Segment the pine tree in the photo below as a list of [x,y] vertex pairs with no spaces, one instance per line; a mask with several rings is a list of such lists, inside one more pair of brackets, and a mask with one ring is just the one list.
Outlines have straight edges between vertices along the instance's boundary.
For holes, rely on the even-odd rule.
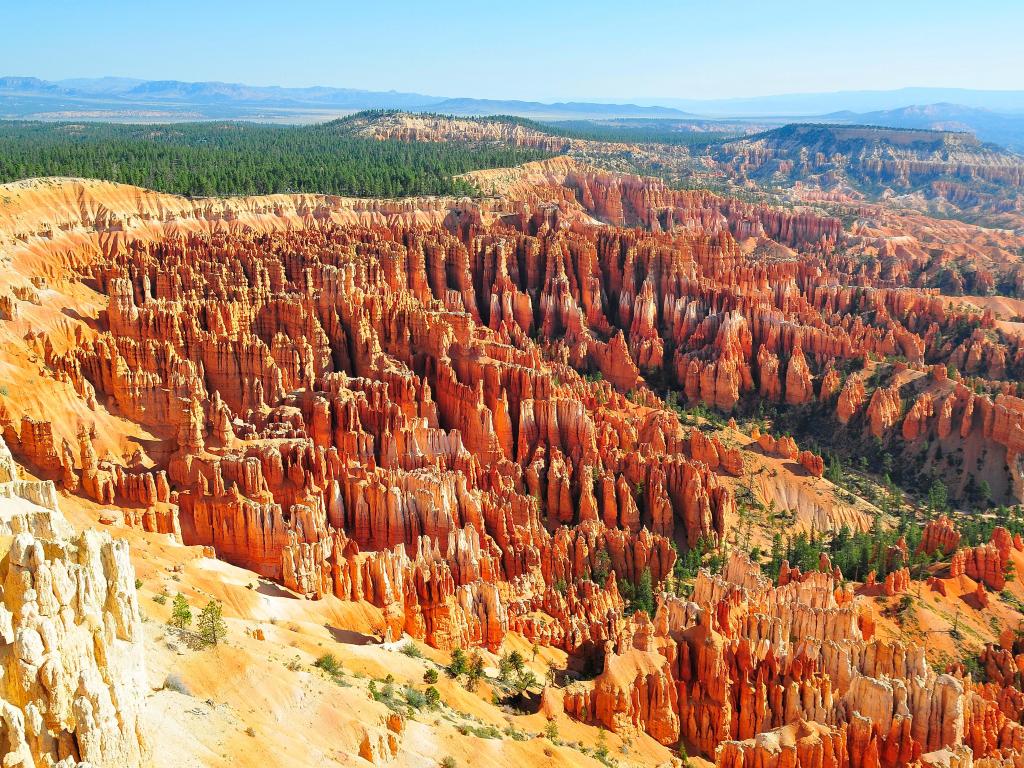
[[456,679],[467,671],[468,667],[467,659],[464,650],[457,648],[452,651],[450,664],[446,668],[449,676]]
[[502,655],[499,660],[499,673],[498,678],[501,683],[508,683],[514,671],[510,659],[508,655]]
[[201,639],[207,645],[217,645],[226,635],[227,627],[222,617],[222,604],[218,601],[212,600],[202,609],[197,622],[198,631]]
[[168,620],[168,624],[179,629],[184,629],[190,625],[193,617],[191,610],[185,597],[180,592],[173,598],[171,615]]
[[467,690],[474,691],[479,681],[485,678],[484,663],[483,659],[477,652],[470,658],[466,673],[467,677],[466,686]]
[[557,723],[553,720],[549,720],[546,724],[544,730],[545,736],[548,740],[553,742],[558,739],[559,732]]
[[640,577],[637,584],[635,597],[633,602],[636,609],[645,611],[649,615],[653,615],[655,607],[652,579],[652,575],[649,568],[645,568]]
[[768,572],[772,579],[777,579],[780,571],[782,562],[786,559],[786,549],[783,545],[782,537],[780,533],[775,533],[772,540],[771,555],[771,559],[768,568]]
[[935,478],[928,491],[928,505],[930,510],[934,512],[940,512],[948,509],[948,492],[945,485],[939,478]]
[[523,669],[517,676],[513,684],[517,692],[521,695],[529,689],[537,685],[538,682],[536,676],[531,670]]
[[522,654],[518,650],[513,650],[508,656],[508,662],[510,665],[512,670],[518,674],[522,671],[525,665],[525,660]]
[[440,694],[437,688],[432,685],[427,687],[425,694],[426,704],[432,709],[436,709],[440,704],[441,699]]
[[155,131],[135,126],[96,123],[83,126],[72,135],[59,125],[0,124],[0,183],[33,176],[56,175],[83,176],[154,187],[162,191],[191,195],[287,192],[313,192],[376,195],[445,194],[461,188],[475,195],[476,189],[465,182],[453,182],[452,175],[479,168],[508,167],[549,156],[547,152],[521,147],[447,145],[375,140],[350,136],[343,120],[316,126],[250,126],[243,130],[226,123],[178,124],[173,131]]

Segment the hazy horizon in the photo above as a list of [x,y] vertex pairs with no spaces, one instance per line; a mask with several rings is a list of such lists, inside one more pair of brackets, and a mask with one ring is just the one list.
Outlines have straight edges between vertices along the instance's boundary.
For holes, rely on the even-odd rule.
[[255,82],[244,80],[185,80],[174,77],[137,77],[121,74],[82,75],[63,77],[42,77],[33,72],[1,71],[0,78],[34,78],[53,83],[68,84],[94,81],[173,82],[199,84],[203,83],[262,88],[313,89],[317,88],[346,89],[376,93],[407,93],[442,98],[468,98],[501,101],[589,102],[602,103],[670,104],[674,102],[721,102],[762,100],[779,98],[860,94],[894,94],[925,91],[943,91],[988,94],[1024,94],[1024,84],[1017,88],[969,88],[939,85],[907,85],[890,88],[840,89],[817,91],[794,91],[760,94],[742,94],[720,97],[699,97],[680,95],[632,95],[628,94],[591,96],[571,95],[560,98],[544,99],[525,97],[479,96],[460,93],[437,93],[398,88],[375,89],[352,86],[344,83],[316,82],[286,86],[276,82]]

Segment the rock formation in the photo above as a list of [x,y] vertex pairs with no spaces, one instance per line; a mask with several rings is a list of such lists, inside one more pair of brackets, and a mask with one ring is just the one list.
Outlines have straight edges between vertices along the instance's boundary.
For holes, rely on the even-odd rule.
[[47,765],[142,766],[149,756],[139,717],[145,685],[140,617],[136,597],[134,571],[129,561],[126,543],[92,531],[75,536],[58,508],[52,483],[10,479],[17,471],[5,444],[0,443],[0,473],[5,494],[0,501],[0,525],[7,533],[1,537],[0,582],[0,742],[5,750],[4,765],[19,766]]
[[[211,548],[217,556],[312,599],[332,597],[371,605],[385,641],[409,635],[441,650],[477,646],[498,652],[510,631],[597,666],[597,677],[564,688],[563,710],[580,721],[674,745],[682,738],[721,765],[892,768],[970,752],[979,760],[1021,754],[1020,725],[983,691],[927,665],[922,648],[876,636],[876,618],[826,556],[811,573],[784,564],[776,586],[735,551],[720,574],[700,571],[688,600],[662,591],[681,553],[722,544],[738,512],[732,488],[758,463],[766,487],[781,466],[799,492],[833,491],[809,438],[712,429],[709,409],[751,413],[751,403],[766,400],[773,412],[807,416],[919,457],[934,445],[973,450],[962,483],[992,477],[994,498],[1024,499],[1024,399],[1018,379],[1023,347],[991,318],[904,283],[919,257],[855,241],[838,220],[804,209],[784,210],[595,169],[563,157],[514,169],[472,173],[469,180],[497,194],[489,200],[356,201],[307,196],[221,201],[188,201],[89,182],[58,182],[41,193],[45,218],[14,189],[18,217],[0,210],[0,235],[21,270],[44,268],[52,285],[98,299],[87,322],[13,310],[41,294],[30,278],[14,291],[0,323],[37,323],[17,332],[39,365],[39,385],[62,409],[4,401],[0,425],[14,452],[42,481],[21,480],[12,456],[0,450],[0,502],[17,511],[0,518],[11,547],[3,563],[8,655],[4,665],[7,741],[23,762],[137,765],[146,751],[137,729],[138,613],[123,546],[94,531],[76,539],[55,515],[57,486],[112,520]],[[939,519],[925,529],[920,550],[950,558],[950,576],[974,578],[971,600],[984,605],[1003,587],[1016,540],[998,527],[990,542],[966,548],[951,521]],[[399,730],[368,725],[359,746],[363,759],[388,761],[399,752]],[[887,554],[900,562],[870,590],[893,597],[911,587],[906,542]],[[534,141],[529,131],[466,126],[479,140]],[[658,595],[653,616],[624,600],[648,581]],[[421,141],[420,127],[400,124],[390,137]],[[125,423],[137,431],[131,444],[111,436]],[[421,129],[436,139],[437,119],[424,117]]]
[[[838,601],[839,588],[831,573],[816,572],[774,588],[743,555],[732,554],[720,578],[701,571],[690,602],[663,595],[653,622],[641,613],[633,617],[606,650],[604,670],[592,683],[570,685],[565,694],[565,710],[620,734],[644,730],[663,743],[674,743],[681,735],[721,765],[759,764],[818,765],[824,750],[833,765],[902,765],[938,749],[963,747],[969,731],[965,714],[968,698],[961,680],[937,673],[925,663],[923,649],[866,638],[859,599]],[[893,594],[905,589],[910,574],[906,570],[890,573]]]

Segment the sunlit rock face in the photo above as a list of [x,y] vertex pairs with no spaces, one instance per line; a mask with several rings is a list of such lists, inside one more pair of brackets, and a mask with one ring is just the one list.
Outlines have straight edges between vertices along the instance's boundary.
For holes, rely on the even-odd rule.
[[0,738],[6,766],[141,766],[147,758],[147,747],[139,719],[146,684],[141,629],[134,575],[126,542],[113,540],[108,533],[91,531],[75,535],[57,505],[57,496],[51,481],[21,481],[7,445],[0,441],[0,598]]

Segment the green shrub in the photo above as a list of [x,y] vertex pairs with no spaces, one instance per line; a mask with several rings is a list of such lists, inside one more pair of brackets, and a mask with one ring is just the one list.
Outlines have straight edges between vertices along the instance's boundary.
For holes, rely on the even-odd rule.
[[418,646],[412,641],[408,641],[399,649],[402,654],[411,658],[422,658],[423,656],[422,652]]
[[313,665],[314,666],[326,672],[333,677],[343,673],[342,663],[331,653],[326,653],[317,658]]
[[479,682],[485,678],[484,664],[483,659],[478,653],[475,653],[469,660],[466,672],[467,677],[466,686],[467,690],[474,691]]
[[463,735],[472,735],[479,738],[490,739],[500,739],[502,735],[501,731],[497,727],[490,725],[473,726],[473,725],[464,724],[457,727],[457,730]]
[[962,663],[965,671],[976,683],[984,683],[988,682],[988,675],[977,654],[973,654],[967,656],[962,659]]
[[192,621],[192,613],[185,596],[179,593],[173,598],[172,605],[172,611],[167,623],[179,629],[184,629],[190,625]]
[[468,671],[468,662],[465,653],[462,649],[457,648],[452,651],[451,660],[449,664],[446,668],[448,675],[453,678],[457,678]]
[[427,700],[425,694],[411,687],[407,687],[404,692],[404,696],[407,704],[413,709],[418,710],[422,708],[427,704]]
[[433,686],[430,686],[426,689],[425,694],[426,703],[431,709],[435,709],[440,705],[441,701],[440,693],[437,688]]

